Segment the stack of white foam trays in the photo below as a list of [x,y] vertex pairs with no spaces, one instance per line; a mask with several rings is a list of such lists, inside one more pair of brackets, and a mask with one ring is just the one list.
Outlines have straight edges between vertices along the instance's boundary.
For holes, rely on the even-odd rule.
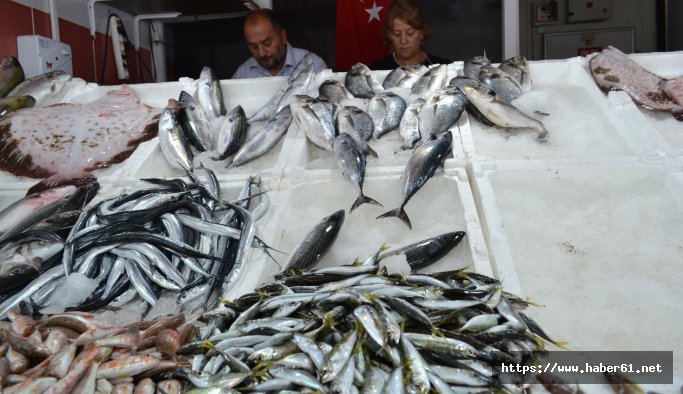
[[[293,122],[287,134],[270,153],[244,166],[225,170],[213,162],[225,199],[234,198],[250,175],[260,175],[272,202],[269,212],[257,223],[258,235],[277,250],[290,251],[321,218],[343,208],[347,217],[337,240],[319,266],[346,264],[373,254],[383,243],[396,247],[450,231],[462,230],[468,233],[463,243],[426,271],[440,271],[467,267],[501,279],[506,289],[544,305],[528,312],[557,340],[568,341],[572,350],[674,350],[674,386],[651,387],[659,392],[677,391],[683,382],[683,321],[680,278],[683,246],[683,125],[667,113],[654,113],[638,108],[624,92],[602,93],[591,78],[586,58],[530,62],[533,88],[514,104],[543,123],[549,131],[547,143],[538,143],[531,131],[510,132],[484,126],[464,115],[453,129],[453,149],[444,166],[405,206],[414,228],[410,230],[396,218],[375,220],[378,215],[401,204],[401,176],[410,153],[401,150],[398,134],[370,142],[380,158],[368,158],[364,193],[382,203],[384,207],[365,204],[348,213],[356,195],[355,187],[343,178],[332,154],[311,145]],[[142,144],[126,162],[98,172],[103,198],[143,187],[140,177],[183,177],[182,171],[172,168],[161,155],[157,138]],[[222,80],[221,85],[228,111],[239,103],[250,115],[271,97],[287,79],[277,77],[248,80]],[[161,109],[182,90],[195,94],[197,80],[183,78],[178,82],[130,85],[144,103]],[[281,268],[256,250],[234,293],[235,297],[269,281]],[[665,78],[683,75],[683,52],[631,55],[635,61]],[[0,197],[1,208],[18,199],[33,182],[0,174],[6,186]],[[85,102],[115,88],[82,83],[64,101]],[[345,73],[319,73],[317,83],[327,79],[343,80]],[[451,77],[462,68],[462,61],[451,65]],[[282,266],[287,257],[275,254]],[[587,391],[602,392],[595,385]]]

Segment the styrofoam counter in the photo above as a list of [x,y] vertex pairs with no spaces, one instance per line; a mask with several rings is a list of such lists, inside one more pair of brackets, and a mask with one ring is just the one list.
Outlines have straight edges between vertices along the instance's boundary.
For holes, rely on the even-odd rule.
[[[612,91],[608,93],[610,102],[616,107],[622,106],[630,116],[628,120],[635,127],[643,130],[656,145],[657,149],[671,155],[683,156],[683,121],[678,121],[668,112],[648,110],[634,103],[627,93],[620,91]],[[661,77],[671,79],[683,76],[683,51],[646,54],[630,54],[629,57],[644,68]]]
[[536,139],[537,132],[529,130],[508,130],[484,125],[470,117],[469,128],[462,129],[463,147],[468,158],[504,160],[559,159],[606,157],[610,158],[636,155],[654,150],[655,146],[642,131],[621,120],[619,114],[613,110],[604,94],[599,89],[587,70],[585,58],[574,58],[566,60],[529,62],[532,84],[532,89],[513,101],[514,105],[531,117],[542,122],[548,131],[547,142],[539,143]]
[[[424,269],[425,273],[468,267],[489,276],[492,272],[487,251],[465,169],[458,168],[438,171],[408,203],[405,209],[412,223],[412,231],[397,218],[375,219],[381,214],[400,205],[402,198],[400,173],[366,177],[364,190],[365,194],[382,203],[383,207],[366,204],[348,212],[357,195],[355,186],[331,170],[327,175],[304,179],[285,179],[273,201],[269,221],[259,226],[264,241],[274,248],[288,253],[325,217],[341,209],[345,210],[345,220],[334,244],[317,266],[321,267],[350,264],[357,258],[364,259],[376,253],[382,244],[386,243],[392,249],[451,231],[466,231],[466,236],[461,243],[438,262]],[[280,266],[267,259],[254,259],[254,268],[234,294],[238,295],[252,290],[257,286],[273,282],[274,275],[284,269],[288,257],[274,252]]]
[[569,342],[569,349],[577,350],[674,350],[675,393],[683,381],[683,309],[680,303],[683,293],[680,283],[683,246],[683,173],[668,171],[662,166],[649,165],[636,160],[568,161],[516,161],[476,162],[471,165],[472,185],[494,269],[508,290],[535,300],[545,307],[531,309],[530,313],[552,338]]

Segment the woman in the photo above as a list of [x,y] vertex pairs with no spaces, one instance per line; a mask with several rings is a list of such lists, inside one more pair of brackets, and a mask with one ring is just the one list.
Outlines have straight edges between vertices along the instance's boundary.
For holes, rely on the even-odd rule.
[[391,45],[393,50],[390,55],[370,65],[370,69],[392,70],[400,66],[420,64],[428,66],[434,64],[447,64],[451,61],[426,53],[422,48],[422,44],[432,35],[429,27],[425,24],[422,10],[418,4],[411,0],[394,0],[387,10],[382,31],[382,38],[386,43]]

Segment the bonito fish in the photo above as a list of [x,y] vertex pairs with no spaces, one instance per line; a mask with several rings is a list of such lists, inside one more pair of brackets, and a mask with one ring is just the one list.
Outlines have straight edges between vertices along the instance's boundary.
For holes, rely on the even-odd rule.
[[348,133],[341,133],[335,138],[333,147],[338,164],[344,176],[357,187],[359,194],[357,198],[350,209],[350,212],[362,204],[369,203],[382,206],[377,201],[363,194],[363,184],[365,176],[365,171],[366,165],[365,156],[359,144]]
[[143,104],[126,85],[89,104],[59,104],[43,108],[23,108],[0,119],[0,169],[10,172],[18,176],[27,176],[35,178],[50,177],[49,182],[75,177],[81,177],[94,169],[107,167],[124,160],[134,151],[138,144],[156,136],[159,111]]
[[403,221],[410,229],[412,226],[410,220],[404,208],[407,203],[418,190],[432,177],[436,170],[445,160],[452,146],[452,137],[450,132],[445,132],[435,139],[426,142],[416,148],[405,167],[402,179],[403,196],[403,200],[400,206],[377,217],[377,219],[389,217],[397,217]]

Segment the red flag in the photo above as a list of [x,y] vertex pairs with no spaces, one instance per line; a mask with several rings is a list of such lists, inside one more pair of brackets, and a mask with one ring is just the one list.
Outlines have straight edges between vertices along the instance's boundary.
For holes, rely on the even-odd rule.
[[381,29],[387,9],[392,0],[337,0],[336,50],[336,67],[338,71],[348,71],[353,64],[360,62],[367,65],[388,55],[391,51],[391,47],[383,42],[381,35]]

